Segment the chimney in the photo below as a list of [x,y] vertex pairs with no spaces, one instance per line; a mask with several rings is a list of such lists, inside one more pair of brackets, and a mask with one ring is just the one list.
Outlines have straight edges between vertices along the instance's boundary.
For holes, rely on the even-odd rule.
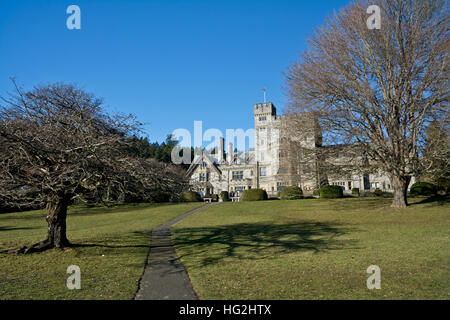
[[218,161],[219,163],[223,162],[224,158],[224,138],[222,137],[219,138],[218,155]]
[[228,163],[231,163],[234,157],[233,156],[233,146],[232,142],[229,142],[228,146],[228,150],[227,159]]

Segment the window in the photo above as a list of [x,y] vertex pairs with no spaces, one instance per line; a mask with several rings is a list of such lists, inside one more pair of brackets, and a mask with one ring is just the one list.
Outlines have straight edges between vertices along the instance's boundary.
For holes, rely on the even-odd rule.
[[209,181],[209,173],[200,173],[199,176],[199,181],[201,182],[205,182]]
[[233,171],[232,174],[232,179],[235,180],[239,180],[243,179],[243,171]]
[[279,158],[287,157],[287,151],[285,150],[279,150],[278,155]]
[[263,117],[259,117],[259,121],[266,121],[267,119],[265,116]]
[[239,187],[235,187],[235,191],[240,194],[241,193],[245,190],[245,187],[241,186],[237,186]]
[[284,167],[280,167],[278,170],[278,174],[285,174],[289,173],[288,168]]
[[286,187],[286,183],[284,182],[277,182],[277,191],[281,191]]
[[264,153],[261,153],[260,158],[261,161],[264,161]]
[[380,183],[378,182],[374,182],[372,183],[371,184],[371,188],[379,188],[380,187]]
[[260,168],[260,176],[266,176],[267,175],[266,168],[264,167],[262,168]]

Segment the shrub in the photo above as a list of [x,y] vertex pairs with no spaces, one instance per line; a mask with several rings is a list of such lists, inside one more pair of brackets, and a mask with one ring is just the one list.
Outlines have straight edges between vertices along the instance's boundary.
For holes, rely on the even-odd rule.
[[293,200],[302,199],[302,197],[303,193],[301,188],[297,186],[287,186],[289,187],[285,187],[280,193],[280,199],[283,200]]
[[437,178],[436,185],[436,190],[440,192],[447,193],[449,193],[450,187],[450,179],[443,177],[438,179]]
[[242,194],[242,201],[255,201],[268,200],[268,196],[266,191],[261,189],[251,189],[249,190],[245,190]]
[[378,197],[379,197],[383,196],[384,192],[381,190],[377,188],[374,192],[374,195]]
[[230,201],[229,194],[227,191],[223,191],[220,193],[220,197],[224,202],[226,201]]
[[188,192],[183,192],[180,197],[180,201],[183,202],[201,202],[202,200],[202,198],[200,194],[196,192],[192,191],[186,191]]
[[343,196],[343,191],[341,187],[340,186],[336,186],[328,185],[320,189],[320,197],[323,198],[342,198]]
[[437,193],[437,189],[436,186],[430,183],[426,182],[419,182],[413,184],[410,189],[410,194],[414,196],[420,195],[427,196],[435,195]]
[[212,194],[211,198],[212,198],[213,201],[218,201],[219,197],[217,194]]
[[320,190],[318,189],[314,189],[313,192],[313,196],[320,196]]
[[359,188],[352,188],[352,194],[355,195],[359,195]]
[[158,191],[154,191],[149,193],[148,201],[151,203],[162,203],[169,202],[171,197],[171,194],[168,192]]
[[214,196],[212,194],[208,193],[206,193],[203,198],[211,198]]

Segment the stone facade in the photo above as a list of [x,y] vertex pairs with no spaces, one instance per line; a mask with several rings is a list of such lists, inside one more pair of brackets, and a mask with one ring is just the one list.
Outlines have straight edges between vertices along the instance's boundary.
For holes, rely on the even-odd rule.
[[[387,176],[383,173],[362,175],[358,174],[348,174],[344,177],[321,176],[299,179],[292,168],[292,160],[288,161],[289,147],[285,141],[291,139],[283,128],[287,122],[287,115],[278,116],[273,102],[254,104],[253,111],[255,126],[255,148],[247,152],[237,153],[233,152],[233,145],[229,142],[226,160],[224,154],[224,139],[220,138],[217,156],[212,156],[205,152],[196,156],[187,173],[190,180],[191,189],[199,192],[203,195],[210,194],[219,194],[222,190],[237,195],[244,190],[259,188],[266,190],[269,196],[277,196],[278,192],[287,186],[296,185],[302,188],[305,193],[310,193],[325,180],[328,184],[341,186],[345,191],[350,192],[352,188],[359,188],[360,192],[373,191],[378,188],[388,192],[393,189]],[[304,139],[303,144],[312,149],[320,147],[321,141],[320,131],[312,130],[310,135]],[[314,121],[310,121],[309,125],[314,126]],[[314,167],[314,162],[309,165]]]

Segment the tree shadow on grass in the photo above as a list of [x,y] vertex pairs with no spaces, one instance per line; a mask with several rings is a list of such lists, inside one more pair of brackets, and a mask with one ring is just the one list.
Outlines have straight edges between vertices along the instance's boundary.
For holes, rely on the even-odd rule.
[[116,245],[101,243],[96,243],[91,242],[87,243],[78,243],[72,244],[68,247],[73,248],[91,248],[95,247],[113,249],[132,248],[150,248],[150,245]]
[[11,231],[24,230],[39,229],[39,227],[12,227],[4,226],[0,226],[0,232],[5,231]]
[[12,213],[0,214],[0,220],[4,221],[11,220],[31,220],[44,221],[45,223],[45,218],[48,212],[42,211],[38,214],[35,214],[37,213],[33,211],[29,211],[27,212],[16,212]]
[[125,234],[114,236],[110,235],[101,239],[93,239],[87,240],[80,242],[75,241],[71,244],[70,248],[89,248],[93,247],[113,249],[130,248],[150,248],[149,235],[151,233],[147,232],[136,231]]
[[76,256],[79,257],[87,256],[91,256],[99,254],[104,254],[108,256],[112,256],[126,254],[132,254],[139,251],[145,249],[145,252],[150,250],[150,244],[143,244],[141,240],[138,242],[131,239],[119,239],[116,241],[112,239],[105,239],[101,240],[94,240],[80,241],[74,240],[66,249],[74,250]]
[[425,198],[417,202],[412,203],[409,205],[415,205],[432,203],[436,203],[436,204],[441,206],[442,205],[449,204],[450,202],[449,196],[447,195],[436,195],[438,196],[433,196]]
[[[108,255],[115,254],[120,254],[128,252],[130,253],[143,248],[149,251],[150,247],[150,243],[144,238],[148,238],[148,233],[134,232],[128,234],[122,235],[102,237],[100,238],[82,239],[76,238],[72,239],[69,237],[70,244],[65,248],[75,250],[77,256],[91,255],[94,252],[107,253]],[[93,251],[84,249],[96,249]]]
[[178,251],[183,253],[182,257],[191,257],[195,264],[205,266],[218,263],[227,258],[249,259],[251,260],[266,259],[285,254],[304,251],[310,251],[317,253],[333,250],[356,249],[356,240],[346,239],[339,239],[339,237],[354,231],[354,228],[345,227],[337,223],[315,222],[299,222],[286,224],[258,223],[253,224],[248,223],[202,228],[190,228],[178,229],[175,234],[174,242]]

